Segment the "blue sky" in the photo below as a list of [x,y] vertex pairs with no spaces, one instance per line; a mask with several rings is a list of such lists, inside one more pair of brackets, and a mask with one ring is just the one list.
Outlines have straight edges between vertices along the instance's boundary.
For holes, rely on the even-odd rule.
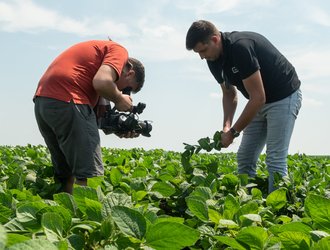
[[[262,33],[288,58],[295,67],[302,82],[303,106],[298,117],[289,152],[296,153],[330,155],[330,116],[328,110],[330,106],[330,2],[325,0],[287,0],[189,0],[143,0],[137,1],[89,0],[0,0],[1,73],[0,78],[0,145],[11,145],[44,144],[35,122],[32,98],[39,79],[53,59],[66,48],[77,42],[94,39],[106,39],[110,37],[127,48],[130,55],[139,59],[146,65],[146,82],[142,91],[133,96],[134,103],[143,102],[148,105],[139,118],[153,121],[152,138],[141,137],[133,139],[120,139],[113,135],[106,136],[101,134],[102,146],[107,147],[125,148],[142,147],[146,149],[161,148],[167,150],[183,151],[184,147],[183,143],[195,144],[200,138],[213,135],[215,131],[222,128],[221,88],[209,73],[206,62],[199,59],[198,55],[185,49],[185,35],[192,22],[199,19],[204,19],[214,22],[221,31],[246,30]],[[239,137],[235,143],[223,152],[236,152],[240,141]],[[237,115],[247,102],[240,94]]]

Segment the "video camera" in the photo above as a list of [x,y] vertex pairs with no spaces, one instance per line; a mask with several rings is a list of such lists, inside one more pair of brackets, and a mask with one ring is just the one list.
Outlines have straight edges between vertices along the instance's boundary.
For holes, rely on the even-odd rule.
[[134,106],[131,112],[127,113],[128,112],[118,112],[114,107],[112,110],[110,105],[108,105],[104,116],[99,119],[99,128],[102,129],[105,134],[117,133],[121,134],[122,132],[123,134],[130,131],[134,131],[136,133],[142,134],[143,136],[150,137],[150,132],[152,129],[152,125],[147,121],[142,121],[138,119],[138,114],[142,113],[146,106],[146,104],[142,103],[138,103],[138,105]]

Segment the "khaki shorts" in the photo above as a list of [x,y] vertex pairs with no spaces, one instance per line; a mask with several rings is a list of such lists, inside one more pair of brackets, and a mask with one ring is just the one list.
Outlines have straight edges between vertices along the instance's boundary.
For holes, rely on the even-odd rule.
[[50,98],[42,97],[35,97],[35,114],[39,129],[51,154],[52,161],[54,169],[54,176],[60,180],[66,179],[71,176],[82,179],[103,175],[104,171],[102,161],[99,132],[96,121],[95,113],[89,105],[70,103],[65,102]]

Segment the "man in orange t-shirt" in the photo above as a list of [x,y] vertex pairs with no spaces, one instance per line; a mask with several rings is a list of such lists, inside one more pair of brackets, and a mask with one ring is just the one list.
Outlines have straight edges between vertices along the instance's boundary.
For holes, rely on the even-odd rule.
[[[39,129],[51,154],[55,179],[62,184],[63,191],[71,193],[74,182],[81,185],[86,185],[88,178],[103,175],[103,168],[99,135],[96,115],[93,110],[101,97],[113,102],[118,111],[129,111],[133,108],[131,96],[122,94],[122,90],[129,88],[134,93],[140,91],[143,86],[145,77],[144,67],[141,62],[134,58],[128,57],[128,51],[116,42],[104,40],[92,40],[76,44],[61,53],[50,65],[40,80],[33,99],[35,103],[35,114]],[[129,133],[123,137],[133,137],[138,135]]]

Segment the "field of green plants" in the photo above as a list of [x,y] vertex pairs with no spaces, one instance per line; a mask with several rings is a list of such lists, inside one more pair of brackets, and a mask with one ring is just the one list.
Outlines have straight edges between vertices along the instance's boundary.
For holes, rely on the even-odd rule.
[[311,249],[330,250],[330,158],[301,155],[289,155],[289,175],[286,179],[277,178],[278,189],[271,194],[267,194],[267,173],[263,154],[258,161],[258,176],[254,179],[250,179],[245,175],[237,175],[235,154],[211,153],[211,149],[218,146],[208,139],[199,140],[199,146],[186,145],[183,153],[155,149],[147,151],[139,148],[129,150],[102,148],[105,171],[104,177],[88,179],[88,187],[76,186],[72,195],[58,192],[59,186],[52,180],[52,169],[49,152],[46,147],[29,145],[25,146],[0,146],[0,249],[16,250],[21,249],[105,249],[109,250],[126,249],[164,249],[168,250],[183,249]]

